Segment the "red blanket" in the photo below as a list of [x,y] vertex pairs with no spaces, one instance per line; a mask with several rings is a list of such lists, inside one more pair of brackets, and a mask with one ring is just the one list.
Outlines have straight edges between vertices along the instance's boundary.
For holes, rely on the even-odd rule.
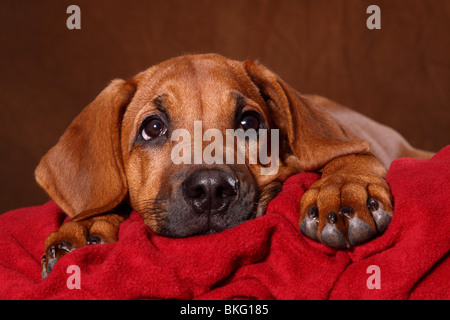
[[[311,173],[301,173],[287,180],[281,193],[270,204],[266,215],[218,234],[179,239],[172,239],[156,236],[146,227],[138,214],[134,213],[121,225],[118,243],[80,248],[61,258],[45,281],[41,281],[40,266],[44,240],[50,232],[56,230],[66,217],[52,201],[42,206],[14,210],[0,216],[0,299],[124,299],[147,298],[212,299],[247,298],[272,299],[450,299],[450,261],[449,257],[450,239],[450,145],[429,160],[399,159],[392,164],[387,177],[395,200],[394,216],[388,229],[382,236],[349,251],[338,251],[307,239],[298,231],[298,209],[301,196],[319,176]],[[71,265],[79,266],[80,289],[68,289],[67,282],[73,271],[66,272]]]

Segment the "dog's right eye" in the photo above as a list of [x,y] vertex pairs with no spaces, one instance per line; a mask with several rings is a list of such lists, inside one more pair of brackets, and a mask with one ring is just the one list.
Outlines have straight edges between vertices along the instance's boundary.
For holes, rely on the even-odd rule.
[[156,138],[163,135],[167,132],[167,128],[162,120],[158,118],[149,118],[144,124],[142,128],[141,135],[144,140],[148,141]]

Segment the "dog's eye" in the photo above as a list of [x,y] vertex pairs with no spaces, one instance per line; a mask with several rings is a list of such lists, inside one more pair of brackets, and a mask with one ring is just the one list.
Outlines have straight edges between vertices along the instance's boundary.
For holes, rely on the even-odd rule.
[[250,111],[248,112],[243,113],[239,121],[239,127],[241,128],[245,131],[249,129],[253,129],[257,130],[260,126],[260,119],[259,115],[256,112]]
[[167,129],[164,123],[161,119],[157,118],[152,118],[147,121],[143,127],[142,131],[141,132],[142,138],[147,141],[156,138],[165,134],[167,130]]

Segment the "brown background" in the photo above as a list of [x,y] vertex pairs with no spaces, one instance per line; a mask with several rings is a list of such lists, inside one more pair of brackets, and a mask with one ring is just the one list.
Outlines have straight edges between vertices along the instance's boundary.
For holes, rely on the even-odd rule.
[[[126,78],[163,60],[186,53],[216,52],[235,59],[258,58],[301,92],[321,94],[357,110],[400,131],[411,143],[420,148],[436,151],[450,143],[450,60],[449,56],[450,0],[388,0],[384,1],[344,0],[290,0],[186,0],[124,1],[2,0],[0,6],[1,81],[0,90],[0,212],[24,206],[43,204],[48,198],[35,182],[33,172],[40,158],[57,140],[71,121],[101,90],[113,78]],[[72,3],[81,7],[81,30],[67,30],[66,25],[66,9]],[[381,30],[366,29],[367,8],[372,3],[381,7]]]

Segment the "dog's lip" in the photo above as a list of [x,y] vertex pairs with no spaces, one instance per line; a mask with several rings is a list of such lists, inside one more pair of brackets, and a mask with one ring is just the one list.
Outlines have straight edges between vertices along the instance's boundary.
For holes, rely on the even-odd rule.
[[163,227],[156,232],[155,233],[161,236],[172,238],[184,238],[202,236],[217,234],[233,228],[248,221],[252,220],[257,217],[255,217],[241,221],[238,223],[233,223],[230,225],[221,225],[216,223],[209,217],[207,222],[205,222],[203,226],[197,229],[184,233],[176,233],[180,230],[173,231],[175,230],[166,229]]

